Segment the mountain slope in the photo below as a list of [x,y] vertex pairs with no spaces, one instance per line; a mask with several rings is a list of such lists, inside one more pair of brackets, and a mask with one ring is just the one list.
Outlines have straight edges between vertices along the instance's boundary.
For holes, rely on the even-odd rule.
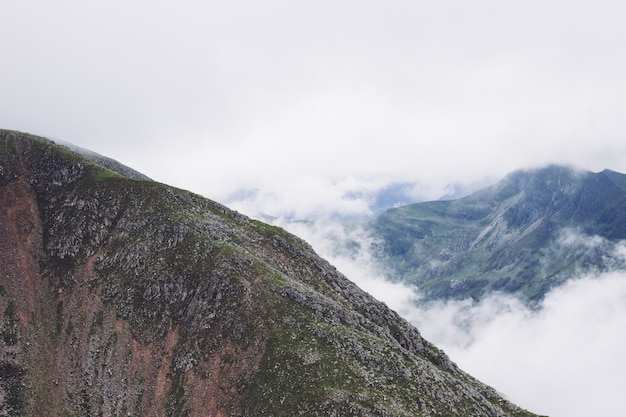
[[497,184],[458,200],[425,202],[389,210],[373,220],[369,226],[374,236],[381,240],[376,250],[381,260],[393,270],[397,278],[417,285],[431,298],[479,298],[491,291],[502,291],[515,294],[530,302],[539,301],[551,288],[580,273],[624,267],[622,257],[615,256],[617,243],[626,238],[626,175],[607,170],[599,173],[581,172],[562,166],[550,166],[539,170],[514,172]]
[[279,416],[283,415],[428,416],[531,416],[500,397],[496,392],[458,369],[443,352],[426,342],[415,328],[343,277],[304,242],[278,228],[249,219],[218,204],[191,193],[146,180],[125,177],[44,139],[9,131],[0,131],[0,392],[0,415],[87,416]]

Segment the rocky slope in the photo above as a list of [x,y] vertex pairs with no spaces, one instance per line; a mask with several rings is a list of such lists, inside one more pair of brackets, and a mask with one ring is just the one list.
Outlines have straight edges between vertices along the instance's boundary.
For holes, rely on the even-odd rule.
[[312,251],[308,244],[280,229],[249,219],[218,204],[188,192],[143,179],[125,177],[45,139],[10,131],[0,131],[0,416],[435,416],[531,416],[459,369],[443,353],[423,339],[418,331],[381,303],[363,292]]
[[607,170],[598,173],[582,172],[559,166],[550,166],[542,169],[512,173],[497,184],[460,199],[419,203],[389,210],[376,218],[368,227],[380,242],[376,249],[380,260],[392,270],[398,279],[416,284],[424,293],[433,298],[479,298],[492,291],[501,291],[514,294],[532,304],[541,300],[547,291],[568,279],[586,273],[593,273],[613,268],[625,269],[624,258],[619,252],[620,242],[626,238],[626,175]]

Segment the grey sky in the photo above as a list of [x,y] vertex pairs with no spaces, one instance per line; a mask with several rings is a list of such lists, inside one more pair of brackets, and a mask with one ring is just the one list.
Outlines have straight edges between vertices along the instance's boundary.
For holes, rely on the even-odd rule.
[[330,202],[341,191],[330,191],[334,185],[350,182],[366,188],[390,181],[418,181],[424,184],[423,196],[435,198],[442,187],[451,182],[497,178],[514,169],[551,162],[568,163],[587,169],[626,169],[625,113],[626,29],[620,20],[626,7],[618,1],[435,2],[413,1],[336,1],[126,2],[34,1],[12,2],[5,0],[1,3],[0,52],[4,58],[0,71],[0,125],[69,141],[118,159],[161,181],[172,183],[222,201],[238,188],[259,189],[280,208],[283,184],[291,190],[314,181]]
[[619,1],[494,1],[254,1],[60,1],[0,0],[0,126],[70,142],[117,159],[159,181],[189,189],[251,214],[259,212],[310,218],[331,213],[368,214],[368,196],[391,182],[415,183],[415,198],[437,198],[448,183],[495,180],[514,169],[562,162],[595,171],[606,168],[626,172],[626,24],[626,3]]

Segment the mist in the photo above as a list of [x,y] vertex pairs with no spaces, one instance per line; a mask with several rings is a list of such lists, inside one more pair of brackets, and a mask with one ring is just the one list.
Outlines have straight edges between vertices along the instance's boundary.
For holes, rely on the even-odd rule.
[[[575,277],[549,292],[539,307],[531,309],[514,297],[496,293],[476,303],[471,300],[424,302],[416,288],[388,280],[386,273],[373,259],[368,250],[372,240],[357,223],[347,225],[327,217],[307,222],[295,222],[277,218],[273,222],[307,240],[319,254],[327,259],[349,278],[415,325],[425,338],[444,350],[462,369],[491,386],[513,402],[535,413],[556,417],[621,416],[623,412],[623,393],[626,386],[626,362],[622,358],[626,343],[626,271],[617,271]],[[581,244],[582,236],[567,230],[562,240],[569,244]],[[586,243],[591,246],[601,244],[601,238],[591,236]],[[626,257],[624,246],[620,245],[615,249],[622,257]]]

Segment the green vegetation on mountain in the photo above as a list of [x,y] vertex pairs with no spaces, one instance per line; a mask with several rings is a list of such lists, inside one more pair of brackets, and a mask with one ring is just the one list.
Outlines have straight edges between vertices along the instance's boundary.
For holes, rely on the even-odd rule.
[[626,238],[626,175],[606,170],[599,173],[581,172],[562,166],[550,166],[542,169],[512,173],[497,184],[458,200],[424,202],[387,210],[368,225],[378,243],[375,248],[378,259],[392,271],[395,278],[416,285],[429,298],[480,298],[494,290],[514,294],[531,303],[540,301],[548,291],[574,276],[626,267],[622,256],[617,256],[617,243]]
[[357,287],[314,253],[309,245],[281,229],[255,221],[200,196],[109,168],[46,140],[10,131],[0,131],[0,390],[0,416],[297,416],[532,416],[459,369],[445,354],[422,338],[417,329]]

